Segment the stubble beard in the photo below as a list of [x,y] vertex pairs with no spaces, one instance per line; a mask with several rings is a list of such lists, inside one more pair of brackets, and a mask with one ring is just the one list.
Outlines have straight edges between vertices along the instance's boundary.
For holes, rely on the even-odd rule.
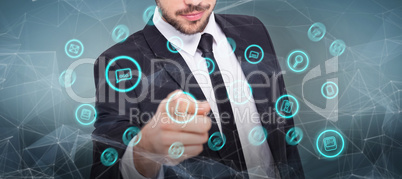
[[[208,16],[205,20],[201,19],[200,19],[196,21],[190,21],[190,25],[187,25],[187,26],[180,23],[181,22],[175,19],[175,18],[168,15],[167,15],[166,11],[167,12],[162,6],[159,6],[162,16],[165,20],[165,21],[171,25],[180,32],[187,35],[191,35],[203,31],[207,25],[209,21],[210,15],[212,14],[212,10],[208,15]],[[198,10],[198,11],[206,9],[198,6],[190,6],[188,10],[191,12],[191,11]],[[182,12],[177,12],[176,15],[181,13]],[[209,5],[207,9],[209,9],[210,6]],[[198,26],[196,25],[199,24]]]

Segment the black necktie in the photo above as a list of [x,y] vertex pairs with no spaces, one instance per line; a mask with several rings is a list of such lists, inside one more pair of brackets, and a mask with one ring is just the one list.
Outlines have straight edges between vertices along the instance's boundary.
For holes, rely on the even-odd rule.
[[[244,171],[247,169],[246,166],[243,153],[236,126],[232,108],[229,100],[228,95],[220,70],[216,61],[213,54],[212,43],[213,45],[213,36],[205,32],[202,36],[198,46],[198,48],[202,53],[203,58],[209,58],[214,63],[215,67],[214,71],[210,72],[210,77],[214,92],[219,112],[221,119],[222,132],[226,137],[226,143],[221,150],[220,153],[224,153],[224,160],[231,160],[233,163],[236,170],[240,171]],[[214,68],[208,68],[208,70],[212,70]],[[222,116],[224,117],[224,121],[222,120]],[[212,66],[213,64],[208,65]]]

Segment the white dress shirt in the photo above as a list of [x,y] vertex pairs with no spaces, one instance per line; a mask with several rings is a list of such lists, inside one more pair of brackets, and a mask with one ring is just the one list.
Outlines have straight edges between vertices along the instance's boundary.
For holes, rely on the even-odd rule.
[[[273,164],[273,158],[267,142],[257,146],[250,143],[248,137],[251,130],[257,126],[261,126],[259,115],[252,95],[247,85],[247,81],[227,39],[227,38],[215,20],[214,12],[210,15],[209,22],[203,32],[191,35],[187,35],[180,32],[168,23],[161,19],[158,7],[156,7],[153,19],[154,24],[166,39],[172,39],[170,42],[175,46],[193,74],[203,93],[210,105],[221,133],[221,120],[219,117],[218,109],[205,59],[201,55],[201,51],[197,49],[202,33],[208,33],[212,35],[214,39],[213,46],[214,55],[222,75],[226,87],[229,94],[230,101],[239,135],[240,140],[247,168],[250,178],[275,178],[275,168]],[[144,178],[135,168],[133,160],[132,147],[128,147],[122,158],[120,169],[124,178]],[[237,96],[233,89],[240,86],[246,85],[245,88],[239,88],[244,90],[241,96]],[[158,178],[163,178],[163,172],[161,168]],[[178,36],[183,43],[176,40]],[[208,148],[203,150],[209,150]]]

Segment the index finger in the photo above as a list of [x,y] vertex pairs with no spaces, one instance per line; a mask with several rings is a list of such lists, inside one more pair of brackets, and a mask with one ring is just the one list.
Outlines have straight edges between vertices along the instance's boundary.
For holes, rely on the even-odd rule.
[[210,110],[210,106],[208,102],[206,101],[200,101],[196,100],[190,93],[179,91],[177,92],[171,96],[169,98],[166,108],[169,112],[170,114],[174,114],[173,116],[181,118],[181,117],[185,117],[188,115],[206,115]]

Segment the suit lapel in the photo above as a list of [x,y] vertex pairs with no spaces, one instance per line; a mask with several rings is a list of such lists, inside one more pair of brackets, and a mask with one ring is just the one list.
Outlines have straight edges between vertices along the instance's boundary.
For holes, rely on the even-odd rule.
[[[254,100],[268,100],[265,102],[260,102],[256,103],[257,110],[260,115],[265,113],[270,114],[274,112],[268,110],[270,106],[275,111],[274,106],[270,104],[270,100],[268,98],[268,94],[272,93],[273,86],[267,87],[256,87],[251,84],[264,84],[263,78],[258,75],[254,75],[248,76],[253,72],[261,71],[265,73],[272,73],[268,70],[270,69],[269,65],[264,68],[266,58],[262,59],[264,60],[258,64],[252,64],[248,62],[244,57],[244,52],[247,47],[254,42],[248,42],[243,38],[240,35],[236,27],[231,24],[225,19],[224,15],[216,15],[216,20],[222,29],[226,36],[233,38],[236,42],[237,48],[235,51],[236,56],[241,66],[243,72],[246,77],[248,82],[252,87],[253,94]],[[285,148],[285,144],[283,127],[277,126],[276,121],[273,116],[271,119],[266,119],[270,116],[263,115],[264,119],[260,118],[262,125],[266,128],[268,132],[268,136],[267,141],[270,147],[272,154],[274,158],[274,162],[278,165],[278,162],[286,162],[286,151],[281,150]]]
[[[226,36],[235,40],[236,44],[235,54],[238,60],[244,74],[248,82],[252,88],[252,93],[255,101],[267,100],[264,102],[256,102],[255,104],[258,112],[261,116],[266,113],[270,114],[269,108],[269,104],[268,95],[271,88],[257,86],[252,84],[259,84],[269,83],[266,81],[264,82],[263,78],[259,75],[254,75],[251,73],[261,71],[265,73],[271,73],[262,67],[264,65],[252,64],[245,59],[244,55],[245,49],[254,42],[249,42],[241,36],[237,28],[225,19],[225,15],[216,14],[216,20],[219,25]],[[262,116],[268,118],[260,118],[262,124],[267,130],[269,134],[267,140],[268,144],[273,144],[269,147],[273,149],[278,148],[274,144],[282,145],[283,139],[278,137],[278,132],[275,125],[263,121],[270,121],[268,116],[264,115]],[[277,161],[282,161],[281,157],[275,154],[277,150],[270,150],[273,152],[274,160]],[[284,151],[278,151],[283,155]],[[221,156],[225,156],[222,153]]]
[[[233,25],[225,19],[225,15],[216,14],[215,16],[217,22],[226,36],[226,37],[231,38],[235,40],[236,44],[235,54],[238,60],[244,74],[248,82],[252,88],[253,97],[255,101],[260,100],[267,99],[267,91],[268,89],[260,87],[255,87],[257,86],[251,84],[263,84],[264,82],[259,75],[253,75],[252,72],[257,72],[261,70],[258,64],[252,64],[247,61],[244,57],[245,48],[254,43],[250,43],[242,37],[234,25]],[[268,101],[263,103],[256,103],[257,111],[261,114],[267,111],[268,107]],[[269,126],[264,126],[267,127],[268,132],[269,130]]]
[[179,85],[182,90],[190,93],[194,95],[196,99],[205,100],[205,96],[203,94],[186,62],[180,54],[181,53],[173,53],[167,49],[167,44],[168,40],[164,37],[154,25],[146,25],[143,31],[146,40],[148,44],[152,50],[154,54],[157,59],[163,59],[162,65],[165,70],[175,82]]

